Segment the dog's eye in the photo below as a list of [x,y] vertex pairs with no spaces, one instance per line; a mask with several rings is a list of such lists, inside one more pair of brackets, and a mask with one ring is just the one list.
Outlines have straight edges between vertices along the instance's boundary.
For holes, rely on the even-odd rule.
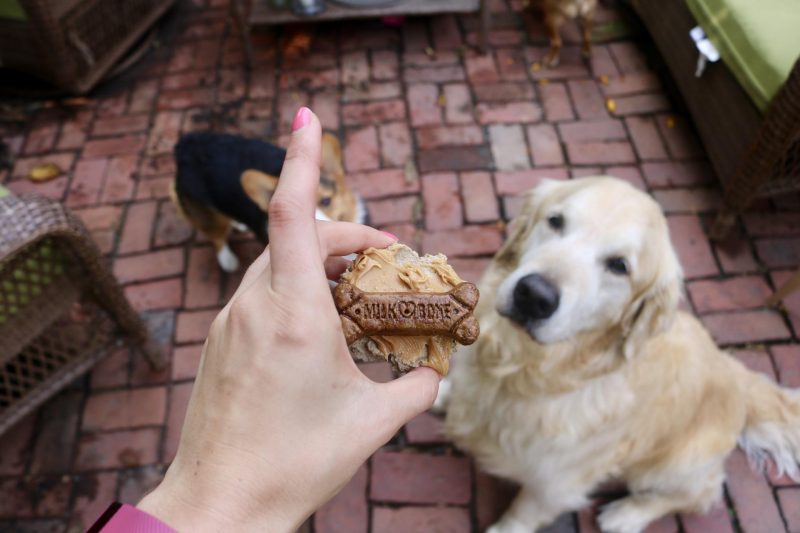
[[551,215],[547,220],[549,226],[554,230],[559,231],[563,229],[564,225],[564,219],[562,215],[558,214],[559,215]]
[[319,204],[319,205],[323,207],[327,207],[331,205],[332,199],[331,197],[324,197],[320,199]]
[[620,257],[611,257],[606,260],[606,268],[611,272],[616,275],[627,275],[629,272],[627,263],[624,258]]

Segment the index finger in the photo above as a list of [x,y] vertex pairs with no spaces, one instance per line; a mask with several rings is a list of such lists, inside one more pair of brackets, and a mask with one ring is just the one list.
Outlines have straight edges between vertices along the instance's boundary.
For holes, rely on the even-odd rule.
[[269,222],[268,226],[273,287],[282,285],[291,287],[295,285],[307,286],[316,276],[322,284],[326,278],[320,253],[315,221],[316,201],[320,170],[321,128],[318,118],[307,108],[303,107],[298,110],[293,123],[293,132],[277,187],[269,205]]

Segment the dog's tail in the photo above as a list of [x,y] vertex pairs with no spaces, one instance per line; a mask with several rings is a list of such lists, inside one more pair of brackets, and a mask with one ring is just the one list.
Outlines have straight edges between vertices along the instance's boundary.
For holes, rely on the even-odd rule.
[[743,385],[742,391],[745,396],[746,410],[745,427],[739,439],[740,446],[746,452],[751,463],[760,470],[764,469],[766,457],[771,457],[776,465],[778,475],[785,473],[795,480],[800,480],[800,470],[797,465],[800,460],[800,390],[784,389],[762,374],[757,374],[742,368],[743,372],[739,375]]

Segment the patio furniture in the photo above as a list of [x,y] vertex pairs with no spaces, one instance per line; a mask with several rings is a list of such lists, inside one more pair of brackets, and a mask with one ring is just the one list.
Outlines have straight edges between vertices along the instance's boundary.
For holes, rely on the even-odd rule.
[[[389,16],[414,16],[450,13],[460,13],[481,12],[481,47],[484,52],[487,48],[488,30],[490,22],[489,0],[397,0],[390,2],[375,2],[375,6],[354,7],[330,1],[325,2],[325,10],[317,15],[305,17],[295,15],[290,8],[278,9],[272,7],[269,0],[232,0],[230,5],[232,15],[239,29],[243,39],[248,67],[252,67],[253,57],[252,45],[249,38],[250,27],[315,22],[361,18],[377,18]],[[290,6],[291,1],[285,3]]]
[[765,301],[765,305],[770,306],[778,306],[788,295],[797,290],[800,289],[800,271],[797,271],[782,285]]
[[80,94],[88,92],[176,0],[0,0],[0,65],[31,73],[71,93]]
[[155,369],[167,363],[160,351],[150,345],[144,323],[128,303],[96,246],[80,221],[57,202],[39,197],[6,195],[0,198],[0,332],[0,434],[21,418],[93,366],[113,348],[123,345],[123,336],[129,345],[139,347]]
[[[724,190],[724,203],[712,230],[712,238],[722,238],[732,226],[737,215],[746,209],[756,197],[779,194],[800,189],[800,62],[796,62],[800,51],[800,33],[796,29],[800,13],[791,2],[771,0],[763,2],[740,0],[630,0],[660,50],[686,102],[697,129]],[[722,62],[709,64],[700,77],[694,76],[699,54],[688,32],[699,24],[721,54]]]

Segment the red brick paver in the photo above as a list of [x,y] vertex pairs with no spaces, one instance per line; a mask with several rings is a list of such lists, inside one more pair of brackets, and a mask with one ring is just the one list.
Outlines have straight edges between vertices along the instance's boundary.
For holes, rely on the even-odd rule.
[[[800,292],[790,295],[777,310],[764,307],[764,299],[800,266],[800,203],[796,194],[756,201],[727,240],[711,243],[706,235],[723,195],[683,105],[668,98],[656,58],[645,56],[640,42],[628,39],[597,43],[592,61],[582,61],[577,26],[566,23],[561,66],[542,69],[547,39],[538,16],[525,10],[523,0],[489,0],[493,23],[487,55],[476,50],[478,21],[473,14],[408,19],[401,28],[385,27],[377,19],[319,26],[307,57],[283,58],[279,32],[254,33],[255,65],[247,74],[241,41],[228,16],[228,0],[184,0],[170,13],[158,46],[140,64],[81,103],[36,102],[26,124],[0,123],[0,137],[7,147],[9,168],[0,167],[0,181],[17,193],[35,192],[65,202],[86,224],[132,303],[151,327],[153,339],[171,355],[171,367],[155,374],[129,349],[116,350],[86,375],[0,438],[0,531],[84,531],[112,499],[134,502],[159,481],[177,449],[182,422],[210,323],[234,291],[244,272],[220,272],[210,243],[187,227],[168,198],[175,167],[171,152],[183,132],[216,129],[286,143],[296,107],[310,104],[326,128],[341,138],[348,183],[365,199],[372,223],[425,252],[445,252],[462,277],[476,282],[506,235],[506,223],[521,210],[521,194],[546,179],[566,179],[603,173],[613,174],[652,194],[665,211],[687,282],[685,308],[699,315],[717,341],[754,370],[776,377],[786,386],[800,387]],[[359,470],[353,480],[301,530],[308,533],[481,532],[507,508],[516,487],[480,472],[445,439],[441,417],[427,412],[415,418]],[[788,478],[753,473],[739,452],[729,459],[725,500],[707,515],[669,516],[650,526],[648,533],[766,533],[800,530],[800,485]],[[599,499],[591,509],[562,516],[548,532],[593,533]],[[249,234],[234,234],[233,247],[246,267],[262,250]],[[63,173],[51,182],[34,183],[25,179],[35,164],[54,162]],[[598,24],[620,25],[621,11],[608,0],[598,10]],[[394,378],[387,364],[361,364],[360,369],[375,382]]]

